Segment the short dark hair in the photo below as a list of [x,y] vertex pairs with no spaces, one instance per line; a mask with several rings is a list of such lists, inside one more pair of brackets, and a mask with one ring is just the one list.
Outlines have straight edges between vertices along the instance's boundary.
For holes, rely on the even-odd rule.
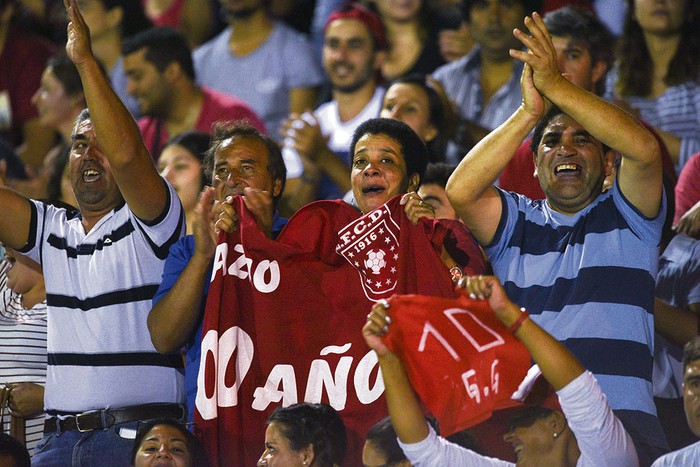
[[22,443],[8,434],[0,432],[0,455],[5,456],[11,456],[14,465],[6,467],[30,467],[30,457],[28,451]]
[[389,416],[377,422],[366,434],[366,442],[371,443],[374,448],[382,453],[386,458],[386,465],[396,464],[407,458],[397,441],[397,436]]
[[170,418],[161,418],[147,421],[140,425],[133,446],[131,459],[132,465],[134,465],[137,453],[147,434],[155,427],[161,425],[166,425],[177,429],[183,436],[186,444],[190,450],[191,460],[191,465],[205,467],[209,466],[208,460],[202,445],[192,432],[187,429],[186,425],[178,420]]
[[[533,136],[530,143],[530,149],[534,155],[536,155],[545,129],[549,125],[552,120],[561,115],[568,115],[559,108],[553,105],[548,112],[540,119],[533,132]],[[605,154],[612,149],[604,143],[600,142],[602,146],[602,152]]]
[[[484,3],[485,0],[462,0],[461,7],[462,17],[465,22],[470,22],[471,11],[475,4]],[[535,11],[540,11],[542,7],[542,0],[518,0],[523,6],[525,10],[525,14],[528,15]]]
[[428,161],[427,149],[424,143],[410,127],[401,121],[387,118],[372,118],[360,124],[354,132],[350,147],[350,155],[351,161],[354,159],[355,147],[359,139],[367,134],[376,135],[386,135],[397,141],[401,145],[404,158],[407,168],[407,178],[416,173],[420,176],[419,185],[423,178]]
[[184,148],[200,161],[201,165],[202,183],[202,187],[206,186],[211,184],[211,173],[207,174],[204,169],[204,164],[203,162],[210,145],[210,137],[207,133],[196,131],[188,131],[179,134],[170,139],[163,147],[161,150],[161,155],[165,148],[174,145],[178,145]]
[[684,346],[683,364],[683,369],[684,373],[689,364],[695,361],[700,360],[700,336],[696,336]]
[[290,448],[297,453],[309,445],[313,445],[314,453],[314,465],[324,466],[342,465],[345,454],[347,442],[346,437],[346,430],[342,420],[336,410],[327,404],[299,403],[284,407],[277,407],[268,419],[268,425],[274,422],[278,425],[283,436],[288,440]]
[[[544,17],[544,22],[550,34],[554,36],[569,37],[576,43],[584,45],[591,55],[593,65],[601,61],[605,63],[607,70],[613,66],[615,38],[606,25],[596,17],[592,11],[579,7],[570,5],[548,12]],[[605,80],[602,76],[596,84],[596,93],[601,96],[605,91]]]
[[145,48],[145,59],[154,65],[158,71],[162,73],[173,62],[177,63],[186,75],[194,82],[196,78],[191,52],[185,36],[181,33],[173,29],[166,27],[154,27],[146,30],[125,39],[122,44],[122,54],[125,56],[139,51]]
[[273,201],[276,206],[279,199],[283,193],[286,182],[286,168],[279,145],[273,140],[248,123],[249,121],[245,120],[227,121],[223,121],[215,122],[212,129],[211,144],[205,155],[203,164],[205,173],[211,179],[213,172],[216,153],[223,142],[228,139],[238,137],[244,137],[256,139],[263,143],[266,146],[268,154],[268,169],[273,181],[281,180],[281,189],[279,195],[273,197]]
[[421,185],[435,184],[445,188],[448,180],[454,171],[456,167],[455,165],[439,162],[441,163],[431,163],[427,166],[423,180]]

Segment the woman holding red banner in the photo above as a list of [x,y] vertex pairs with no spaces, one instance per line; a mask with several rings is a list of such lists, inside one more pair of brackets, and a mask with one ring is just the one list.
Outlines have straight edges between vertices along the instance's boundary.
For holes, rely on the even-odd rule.
[[[325,402],[338,409],[348,430],[346,465],[359,465],[365,433],[386,410],[380,385],[375,384],[374,357],[357,330],[365,324],[365,315],[372,302],[399,293],[455,298],[453,279],[441,253],[449,248],[449,254],[463,270],[476,274],[485,271],[485,258],[461,222],[422,219],[435,212],[415,194],[427,162],[424,145],[408,125],[392,119],[373,119],[363,123],[356,132],[352,149],[355,208],[341,200],[316,202],[299,209],[276,239],[269,239],[243,204],[245,200],[235,197],[219,219],[224,225],[235,226],[222,244],[210,249],[214,270],[201,280],[211,279],[203,321],[201,355],[215,355],[236,332],[251,345],[250,360],[242,351],[219,359],[217,366],[200,365],[199,391],[195,400],[195,419],[211,457],[228,466],[250,466],[261,454],[253,447],[265,441],[265,418],[280,403],[275,391],[256,391],[262,387],[270,387],[281,369],[291,375],[278,390],[290,387],[288,400],[297,400],[297,390],[286,384],[294,382],[306,401]],[[227,392],[232,386],[220,385],[219,369],[242,367],[250,362],[249,371],[239,379],[237,406],[219,407],[208,386]],[[339,368],[351,377],[338,390],[328,391],[324,368]]]
[[435,217],[434,208],[427,203],[423,202],[416,192],[428,162],[427,151],[425,145],[416,133],[407,125],[397,120],[386,118],[375,118],[363,122],[355,131],[349,151],[352,156],[351,181],[354,204],[364,214],[379,208],[395,195],[404,194],[402,200],[408,216],[415,225],[420,217]]
[[[510,301],[497,278],[492,276],[472,276],[461,279],[460,284],[473,299],[486,300],[498,319],[527,349],[545,377],[557,393],[561,411],[539,406],[526,408],[511,420],[511,427],[503,438],[513,445],[517,460],[515,465],[522,466],[554,465],[561,466],[638,466],[639,462],[632,440],[610,408],[595,379],[565,347],[530,319],[528,313]],[[377,354],[384,381],[388,409],[401,446],[409,460],[416,466],[460,465],[465,466],[510,466],[510,462],[484,456],[449,442],[438,436],[425,420],[418,398],[414,392],[400,358],[386,346],[382,337],[388,333],[392,320],[388,314],[389,302],[381,301],[373,306],[363,330],[365,341]]]
[[[428,151],[420,136],[407,124],[395,118],[374,118],[363,122],[356,130],[351,141],[350,152],[352,156],[351,170],[352,204],[364,214],[377,209],[386,203],[394,196],[403,195],[400,201],[409,220],[415,225],[422,218],[437,218],[434,207],[422,199],[417,192],[428,163]],[[480,248],[466,232],[469,239],[461,244],[467,252],[466,262],[463,257],[461,267],[446,249],[441,254],[441,260],[450,271],[455,282],[465,273],[477,274],[487,270],[486,261]]]

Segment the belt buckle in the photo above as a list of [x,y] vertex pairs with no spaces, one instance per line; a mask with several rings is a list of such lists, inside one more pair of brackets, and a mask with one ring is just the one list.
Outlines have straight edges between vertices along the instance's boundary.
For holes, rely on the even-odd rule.
[[84,416],[87,416],[98,413],[101,411],[99,410],[92,410],[94,411],[89,411],[81,413],[75,416],[76,429],[81,433],[90,432],[95,430],[95,428],[84,428],[86,429],[81,428],[80,423],[80,418]]

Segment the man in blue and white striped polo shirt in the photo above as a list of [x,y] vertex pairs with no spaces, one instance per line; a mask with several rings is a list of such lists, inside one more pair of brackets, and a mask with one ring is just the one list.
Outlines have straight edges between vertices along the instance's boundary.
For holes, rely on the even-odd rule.
[[[560,72],[553,41],[539,14],[525,20],[530,36],[516,29],[515,35],[530,50],[526,52],[511,50],[510,55],[526,63],[521,80],[523,102],[513,115],[469,152],[448,182],[447,191],[451,203],[489,255],[495,274],[501,279],[510,297],[527,308],[535,321],[567,346],[596,377],[609,402],[635,442],[642,465],[648,465],[668,448],[656,414],[652,394],[653,318],[654,283],[661,229],[665,216],[660,149],[653,135],[624,111],[567,80]],[[491,186],[517,149],[534,127],[535,168],[546,199],[537,201]],[[613,174],[616,154],[622,157],[613,187],[603,193],[604,177]],[[557,106],[546,113],[546,99]]]
[[70,0],[67,52],[80,73],[88,107],[79,117],[75,125],[69,163],[72,185],[80,210],[76,215],[41,202],[27,199],[8,189],[0,188],[0,241],[40,263],[44,270],[48,308],[48,364],[44,404],[47,417],[43,438],[35,449],[33,465],[85,465],[118,466],[129,465],[133,440],[139,421],[162,417],[185,418],[182,359],[160,355],[152,345],[146,324],[151,298],[157,289],[169,247],[184,234],[184,217],[181,204],[174,190],[159,176],[133,119],[111,88],[91,51],[88,30],[74,0]]

